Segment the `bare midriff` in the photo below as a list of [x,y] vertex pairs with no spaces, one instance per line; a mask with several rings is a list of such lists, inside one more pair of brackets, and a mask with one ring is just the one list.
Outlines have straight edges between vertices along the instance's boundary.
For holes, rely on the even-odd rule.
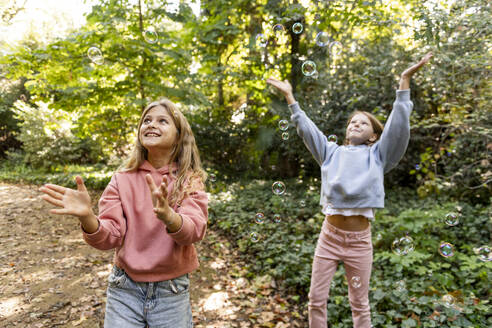
[[327,219],[330,224],[342,230],[351,231],[361,231],[367,229],[369,226],[369,221],[366,217],[358,215],[354,216],[332,215],[327,215]]

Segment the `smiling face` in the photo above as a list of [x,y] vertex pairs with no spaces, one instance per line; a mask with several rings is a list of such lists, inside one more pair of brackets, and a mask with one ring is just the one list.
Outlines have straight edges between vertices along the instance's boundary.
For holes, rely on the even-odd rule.
[[150,152],[154,152],[156,151],[163,152],[167,154],[171,153],[175,146],[178,132],[173,119],[170,115],[168,111],[164,106],[159,105],[149,109],[143,118],[139,131],[139,136],[140,142],[145,149]]
[[369,142],[373,142],[377,139],[377,135],[374,131],[370,120],[367,116],[362,113],[357,113],[350,120],[346,130],[346,139],[348,140],[350,145],[357,145],[364,144],[369,141]]

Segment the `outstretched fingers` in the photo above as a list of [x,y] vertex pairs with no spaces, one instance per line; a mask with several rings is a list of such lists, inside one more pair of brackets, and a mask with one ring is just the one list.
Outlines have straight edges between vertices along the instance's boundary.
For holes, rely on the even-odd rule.
[[41,198],[46,201],[58,207],[64,207],[64,205],[63,201],[57,198],[53,197],[49,195],[43,195]]
[[145,177],[147,183],[151,192],[154,193],[154,192],[157,188],[157,185],[156,187],[155,183],[150,174],[147,174]]
[[77,190],[83,192],[87,192],[87,190],[83,180],[82,177],[78,176],[76,176],[75,181],[76,179],[77,189]]
[[[59,200],[61,200],[62,199],[64,194],[65,194],[65,188],[60,186],[54,185],[44,185],[38,190],[53,198]],[[44,196],[41,198],[45,199]]]
[[160,186],[162,196],[164,199],[167,198],[167,194],[168,194],[167,190],[168,184],[168,177],[164,175],[163,180]]

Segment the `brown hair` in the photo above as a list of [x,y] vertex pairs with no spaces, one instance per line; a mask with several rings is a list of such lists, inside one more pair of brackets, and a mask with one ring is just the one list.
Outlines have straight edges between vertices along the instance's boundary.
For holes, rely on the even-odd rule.
[[[369,146],[370,146],[374,144],[380,137],[383,131],[384,126],[383,125],[373,114],[369,113],[370,112],[356,110],[356,111],[352,112],[349,117],[347,121],[346,128],[349,125],[353,117],[358,114],[362,114],[366,116],[368,118],[370,122],[374,132],[377,136],[376,140],[372,142],[368,140],[364,143]],[[344,144],[345,145],[349,144],[349,140],[345,137]]]
[[148,111],[154,107],[161,106],[165,108],[175,124],[177,132],[177,140],[171,156],[171,163],[176,162],[178,170],[176,183],[170,196],[170,205],[179,204],[187,194],[199,190],[203,190],[207,175],[202,168],[199,153],[192,130],[186,118],[173,102],[166,98],[150,103],[143,111],[141,115],[137,130],[137,137],[131,154],[127,160],[118,171],[123,172],[133,171],[137,170],[148,157],[148,152],[143,146],[140,140],[140,129],[144,118]]

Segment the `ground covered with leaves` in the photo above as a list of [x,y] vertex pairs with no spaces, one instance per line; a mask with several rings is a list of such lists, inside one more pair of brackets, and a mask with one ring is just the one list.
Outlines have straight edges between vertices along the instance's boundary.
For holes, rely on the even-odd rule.
[[[76,218],[51,215],[47,210],[52,207],[41,200],[38,186],[0,183],[0,327],[92,327],[103,327],[107,281],[112,265],[113,252],[94,250],[83,241]],[[306,308],[295,294],[291,296],[281,290],[269,275],[252,276],[245,268],[249,267],[224,236],[213,230],[211,225],[205,239],[196,245],[199,252],[201,267],[191,275],[191,298],[195,328],[246,327],[307,327]],[[98,193],[93,193],[94,203],[98,198]]]

